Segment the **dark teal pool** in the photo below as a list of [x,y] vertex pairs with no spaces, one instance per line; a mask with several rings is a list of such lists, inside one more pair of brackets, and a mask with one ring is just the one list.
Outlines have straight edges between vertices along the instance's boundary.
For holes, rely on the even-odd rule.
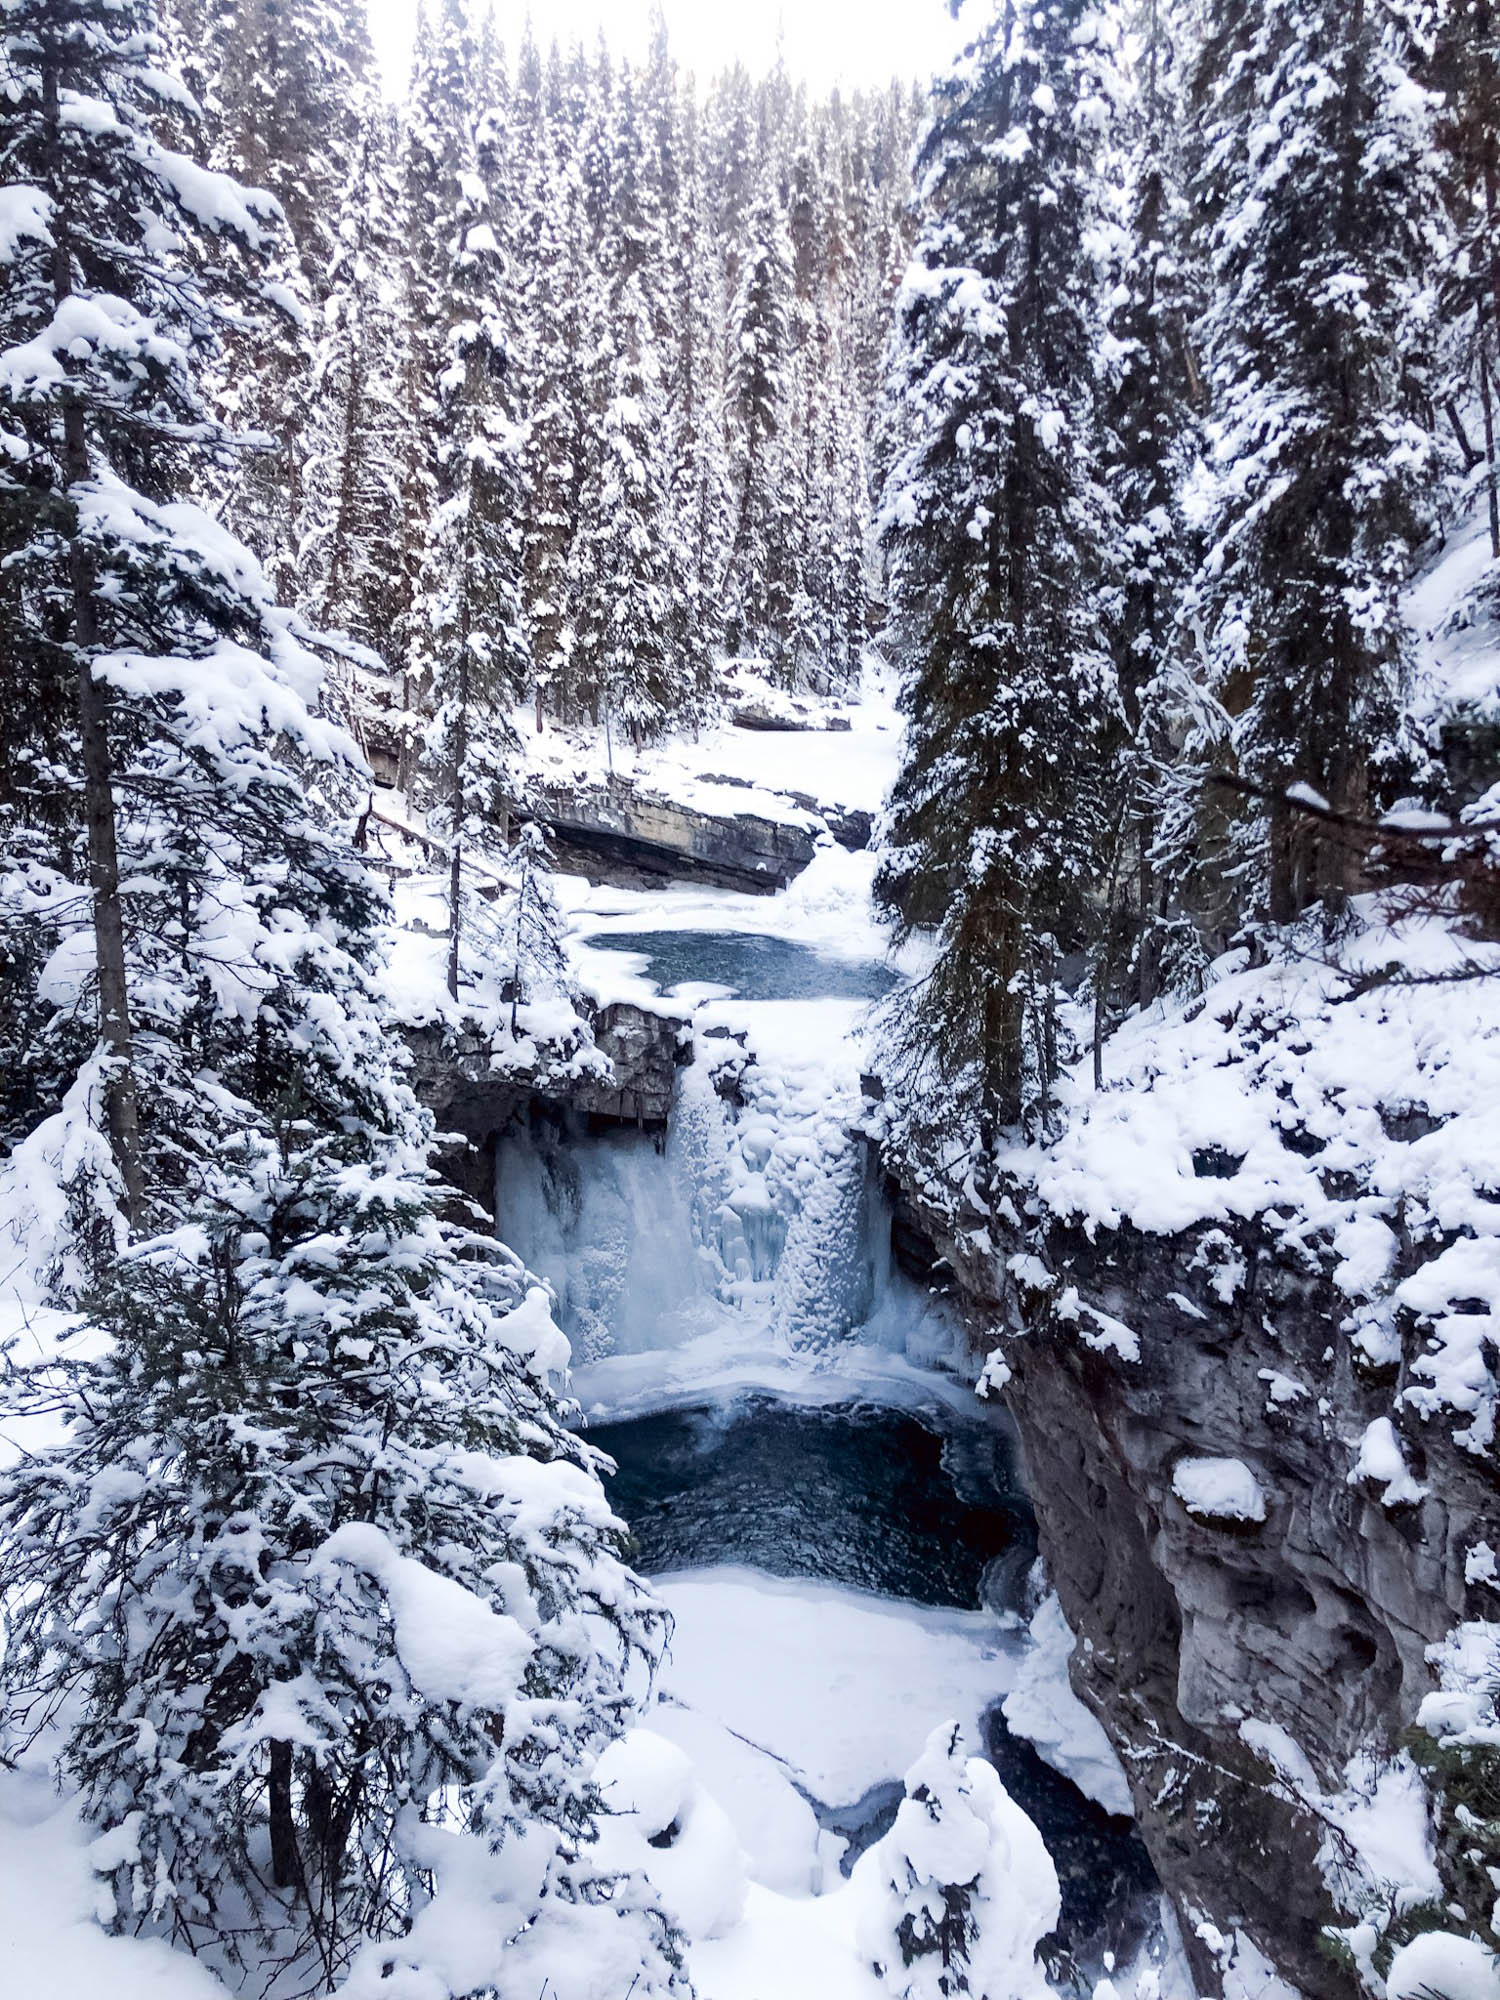
[[637,1544],[637,1565],[648,1574],[715,1564],[745,1564],[780,1576],[818,1578],[924,1604],[972,1608],[995,1599],[995,1584],[1016,1606],[1037,1545],[1033,1515],[1018,1482],[1009,1434],[983,1423],[923,1421],[908,1413],[871,1405],[806,1407],[751,1395],[722,1410],[673,1410],[623,1423],[590,1427],[587,1436],[613,1457],[618,1469],[607,1483],[613,1506],[629,1524]]
[[822,953],[805,944],[778,937],[728,932],[664,931],[640,933],[599,933],[584,940],[591,948],[640,955],[647,960],[646,976],[661,990],[689,983],[708,983],[728,988],[739,997],[757,1000],[795,1000],[829,998],[875,1000],[895,986],[897,976],[879,961],[846,959]]

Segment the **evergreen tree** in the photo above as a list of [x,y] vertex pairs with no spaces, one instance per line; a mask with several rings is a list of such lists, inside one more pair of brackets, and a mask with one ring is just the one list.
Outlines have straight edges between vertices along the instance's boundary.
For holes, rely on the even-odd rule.
[[878,885],[902,932],[937,925],[937,961],[890,1023],[888,1053],[902,1129],[920,1153],[942,1131],[960,1161],[977,1146],[980,1166],[1000,1127],[1045,1112],[1057,1058],[1057,994],[1063,956],[1085,937],[1106,834],[1109,757],[1120,717],[1108,622],[1115,520],[1100,471],[1094,270],[1089,256],[1110,67],[1101,22],[1080,0],[1033,9],[1005,5],[939,94],[939,112],[920,159],[931,212],[901,302],[896,384],[915,438],[897,465],[882,501],[893,623],[905,665],[902,702],[910,724]]
[[[152,14],[141,3],[111,8],[96,0],[33,0],[7,23],[10,81],[0,133],[4,178],[24,192],[10,240],[0,335],[0,418],[3,422],[10,610],[22,639],[21,656],[46,683],[38,716],[59,722],[52,782],[75,786],[83,811],[57,827],[48,860],[62,883],[86,866],[104,1095],[124,1217],[143,1218],[147,1189],[126,937],[191,956],[192,930],[178,906],[176,865],[199,840],[194,706],[212,644],[227,647],[218,667],[249,703],[256,683],[238,670],[231,636],[258,629],[261,607],[246,608],[238,577],[217,553],[207,521],[179,524],[151,498],[184,483],[191,444],[205,457],[221,442],[195,372],[213,353],[233,301],[254,302],[254,261],[273,229],[275,206],[157,144],[148,121],[166,96]],[[149,854],[145,877],[164,889],[163,931],[126,919],[121,884]],[[164,831],[141,806],[165,791],[175,823]],[[207,264],[220,269],[220,297],[206,293],[196,275]],[[122,799],[135,852],[121,861]],[[59,899],[65,922],[77,923],[81,904]]]
[[364,121],[378,106],[373,59],[363,12],[331,0],[251,0],[249,5],[201,8],[194,60],[209,93],[208,154],[213,166],[276,197],[287,228],[269,277],[278,310],[271,323],[227,342],[215,394],[219,411],[242,432],[265,439],[260,450],[240,450],[212,491],[232,526],[261,559],[279,594],[291,600],[300,591],[299,550],[307,501],[307,441],[314,428],[314,372],[319,320],[335,259],[336,232],[347,187],[356,169]]
[[318,621],[346,630],[394,666],[394,634],[403,609],[399,596],[401,489],[411,415],[405,398],[407,343],[401,273],[401,206],[395,171],[395,132],[391,116],[380,111],[368,119],[341,210],[314,360],[311,442],[308,450],[298,573],[300,603]]
[[1106,477],[1120,515],[1122,599],[1113,641],[1129,746],[1122,752],[1094,981],[1097,1050],[1112,997],[1149,1005],[1164,975],[1177,983],[1201,966],[1200,932],[1223,920],[1222,891],[1198,805],[1203,779],[1183,652],[1182,605],[1202,547],[1184,503],[1203,446],[1204,384],[1193,341],[1201,293],[1181,161],[1184,23],[1174,0],[1148,0],[1134,17],[1134,92],[1126,137],[1108,327],[1113,337],[1106,377]]
[[428,408],[435,421],[435,495],[414,616],[414,664],[435,715],[426,744],[431,793],[429,821],[450,843],[448,991],[457,997],[465,903],[463,868],[466,853],[504,846],[515,780],[509,768],[515,738],[508,711],[530,683],[520,600],[521,534],[518,433],[506,400],[508,357],[502,314],[506,277],[481,160],[467,112],[473,77],[459,0],[447,0],[434,79],[442,86],[427,101],[429,158],[440,176],[429,203],[449,203],[439,225],[447,251],[442,294],[449,322]]
[[1500,396],[1500,10],[1492,0],[1447,0],[1441,8],[1432,76],[1443,97],[1437,132],[1443,151],[1449,208],[1457,240],[1443,271],[1441,289],[1451,351],[1448,416],[1469,469],[1479,461],[1480,449],[1472,443],[1458,401],[1472,395],[1480,410],[1491,555],[1500,561],[1500,478],[1497,474],[1497,400]]
[[700,148],[697,113],[690,98],[685,107],[683,144],[684,174],[667,287],[677,343],[671,381],[671,631],[686,690],[700,703],[707,695],[722,631],[722,587],[729,540],[729,496],[724,424],[723,265],[711,228],[711,198]]
[[[547,1379],[567,1358],[541,1291],[497,1242],[447,1221],[427,1164],[432,1137],[380,1012],[378,939],[385,899],[343,839],[320,828],[292,762],[357,762],[348,739],[313,715],[320,665],[296,618],[277,609],[250,554],[185,498],[194,454],[223,448],[200,389],[231,295],[252,290],[271,205],[156,143],[148,122],[163,90],[151,11],[139,0],[22,0],[6,24],[9,89],[0,131],[7,178],[29,195],[10,210],[0,381],[9,546],[5,643],[35,624],[53,704],[32,724],[75,808],[18,893],[54,902],[51,977],[28,1005],[70,1008],[68,985],[97,992],[102,1050],[6,1164],[5,1217],[40,1249],[57,1202],[24,1211],[48,1168],[62,1189],[84,1164],[87,1212],[109,1221],[115,1195],[141,1237],[105,1245],[103,1277],[83,1299],[91,1357],[5,1372],[4,1418],[47,1416],[58,1441],[0,1476],[0,1593],[8,1613],[0,1756],[50,1736],[100,1835],[92,1857],[113,1885],[120,1925],[175,1936],[217,1964],[328,1991],[363,1939],[416,1937],[433,1878],[466,1839],[484,1859],[495,1990],[530,2000],[545,1962],[581,1961],[644,1993],[680,1986],[678,1947],[643,1883],[603,1879],[593,1861],[593,1758],[630,1718],[632,1675],[660,1651],[662,1616],[626,1569],[589,1451],[564,1430]],[[115,1158],[88,1144],[103,1096]]]
[[531,820],[521,827],[510,855],[516,884],[503,912],[500,954],[510,992],[510,1027],[513,1038],[520,1033],[520,1008],[571,991],[564,936],[563,920],[555,898],[544,831],[539,823]]
[[1042,2000],[1051,1990],[1036,1956],[1037,1946],[1057,1921],[1059,1898],[1056,1871],[1035,1827],[1009,1798],[993,1768],[982,1759],[966,1757],[959,1725],[949,1721],[932,1732],[921,1756],[906,1776],[904,1797],[891,1830],[856,1862],[859,1949],[898,2000],[1002,2000]]
[[777,671],[786,675],[793,591],[793,514],[785,484],[798,459],[789,447],[792,401],[790,376],[793,348],[794,263],[785,215],[768,180],[761,188],[747,218],[743,269],[731,314],[726,395],[734,530],[728,558],[725,587],[731,645],[737,652],[766,654]]
[[612,385],[582,502],[574,560],[574,592],[577,605],[576,690],[595,715],[639,744],[653,737],[681,703],[680,664],[672,648],[667,537],[668,522],[666,469],[659,456],[665,417],[648,310],[639,277],[632,276],[622,285],[612,338],[619,343],[611,368]]
[[[1427,427],[1432,336],[1424,284],[1441,225],[1429,102],[1412,80],[1413,10],[1328,0],[1239,0],[1213,8],[1194,84],[1195,197],[1210,264],[1210,299],[1200,330],[1212,408],[1209,436],[1218,479],[1195,615],[1205,631],[1208,689],[1225,710],[1224,744],[1246,778],[1274,789],[1304,783],[1340,810],[1363,815],[1411,768],[1401,720],[1407,642],[1397,600],[1427,526],[1435,460]],[[1241,908],[1283,924],[1320,899],[1331,915],[1351,889],[1351,849],[1286,810],[1251,812],[1241,835]]]
[[551,129],[539,125],[530,140],[519,258],[529,272],[524,469],[524,603],[538,729],[547,708],[564,717],[570,713],[570,558],[575,529],[575,479],[583,445],[576,426],[579,412],[579,299],[585,243],[582,192],[576,176],[557,161]]

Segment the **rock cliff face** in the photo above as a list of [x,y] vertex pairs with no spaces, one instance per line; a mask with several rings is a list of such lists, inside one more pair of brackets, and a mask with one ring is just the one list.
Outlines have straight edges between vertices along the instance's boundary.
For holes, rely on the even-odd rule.
[[[1465,1579],[1465,1554],[1500,1516],[1494,1461],[1457,1447],[1446,1423],[1407,1427],[1406,1460],[1425,1494],[1387,1506],[1382,1481],[1350,1480],[1351,1440],[1391,1410],[1394,1369],[1360,1372],[1337,1332],[1348,1305],[1323,1273],[1291,1269],[1261,1222],[1164,1238],[1130,1229],[1030,1228],[979,1257],[928,1217],[979,1339],[1003,1354],[1046,1566],[1080,1642],[1072,1662],[1076,1688],[1110,1732],[1131,1782],[1142,1832],[1161,1878],[1178,1905],[1203,1992],[1217,1991],[1217,1966],[1193,1930],[1205,1916],[1224,1933],[1239,1923],[1292,1983],[1315,1998],[1355,1991],[1320,1939],[1335,1914],[1316,1859],[1330,1828],[1241,1737],[1243,1720],[1279,1724],[1304,1751],[1330,1794],[1342,1788],[1347,1761],[1373,1743],[1393,1748],[1434,1681],[1423,1654],[1460,1617],[1485,1613]],[[1174,1493],[1174,1469],[1185,1456],[1241,1460],[1266,1496],[1264,1522],[1195,1516]],[[1230,1304],[1221,1297],[1225,1257],[1242,1260],[1245,1275]],[[1008,1274],[1011,1257],[1034,1287]]]
[[649,886],[664,879],[693,880],[756,894],[770,894],[784,887],[809,864],[815,851],[817,823],[770,819],[748,812],[722,816],[706,813],[618,780],[612,785],[547,789],[542,804],[558,867],[626,886]]
[[498,1137],[515,1119],[528,1117],[534,1107],[591,1126],[629,1125],[656,1132],[666,1128],[672,1104],[677,1066],[685,1058],[683,1021],[621,1001],[601,1007],[592,1020],[595,1047],[608,1064],[542,1079],[494,1069],[489,1040],[479,1031],[453,1033],[438,1025],[408,1030],[417,1093],[434,1115],[439,1129],[461,1142],[449,1150],[444,1165],[449,1178],[472,1199],[494,1211],[493,1146]]

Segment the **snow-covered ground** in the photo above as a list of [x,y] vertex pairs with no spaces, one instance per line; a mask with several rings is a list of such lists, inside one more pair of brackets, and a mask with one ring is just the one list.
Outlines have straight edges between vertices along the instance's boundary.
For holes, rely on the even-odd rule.
[[856,698],[849,702],[798,696],[794,704],[779,690],[742,671],[738,682],[745,706],[785,713],[801,727],[775,730],[739,728],[728,718],[735,704],[696,734],[676,734],[641,750],[594,731],[547,729],[539,736],[529,711],[517,710],[512,718],[529,766],[539,779],[550,784],[598,784],[612,775],[699,811],[717,815],[747,813],[806,826],[814,823],[795,793],[828,809],[877,811],[888,790],[899,748],[901,722],[892,705],[893,678],[872,655]]

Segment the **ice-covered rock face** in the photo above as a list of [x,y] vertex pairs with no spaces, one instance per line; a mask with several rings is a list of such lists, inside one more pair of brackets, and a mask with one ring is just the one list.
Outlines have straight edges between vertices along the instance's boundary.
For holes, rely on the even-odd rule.
[[853,1126],[859,1098],[816,1075],[750,1061],[734,1039],[704,1037],[682,1072],[666,1135],[620,1129],[587,1135],[559,1120],[504,1135],[496,1150],[496,1212],[501,1234],[557,1290],[561,1320],[581,1361],[676,1347],[735,1318],[785,1352],[814,1352],[838,1343],[869,1319],[887,1272],[889,1237],[865,1139]]

